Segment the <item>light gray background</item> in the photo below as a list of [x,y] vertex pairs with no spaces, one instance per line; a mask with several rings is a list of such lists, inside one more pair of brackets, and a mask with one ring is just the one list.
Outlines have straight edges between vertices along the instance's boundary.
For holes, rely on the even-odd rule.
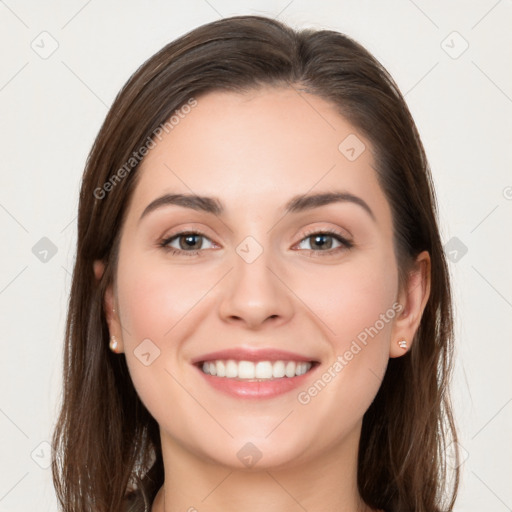
[[[261,14],[275,16],[297,27],[329,28],[345,32],[363,44],[388,68],[404,94],[420,131],[434,175],[440,207],[442,233],[454,281],[457,316],[458,353],[453,393],[465,461],[457,512],[500,512],[512,509],[512,405],[511,338],[512,298],[512,168],[512,0],[453,1],[399,0],[382,2],[349,0],[316,2],[299,0],[236,2],[232,0],[194,0],[187,2],[86,1],[48,2],[0,0],[0,37],[2,52],[0,75],[1,162],[0,223],[2,231],[0,285],[1,326],[0,377],[0,512],[57,510],[49,469],[50,435],[56,418],[60,389],[64,324],[76,238],[76,215],[79,184],[87,154],[114,97],[133,71],[147,58],[171,40],[204,23],[235,14]],[[44,253],[43,236],[52,241],[57,252]]]

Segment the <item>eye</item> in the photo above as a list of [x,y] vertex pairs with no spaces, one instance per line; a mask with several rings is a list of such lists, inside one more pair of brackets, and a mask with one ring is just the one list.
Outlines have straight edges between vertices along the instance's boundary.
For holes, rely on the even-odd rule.
[[[315,231],[309,233],[296,245],[300,248],[311,251],[312,254],[324,256],[325,255],[330,255],[353,247],[353,243],[345,238],[342,234],[332,230],[324,230],[319,232]],[[305,244],[309,244],[309,248],[303,246]]]
[[[348,240],[340,233],[334,230],[325,230],[321,231],[311,231],[297,244],[297,248],[308,251],[313,255],[318,256],[331,255],[338,252],[352,248],[354,244]],[[201,251],[213,248],[215,244],[207,237],[203,233],[196,231],[183,231],[165,238],[159,242],[159,246],[173,255],[179,255],[194,256],[199,255]],[[203,246],[205,241],[209,241],[210,247]],[[310,247],[303,247],[307,243]]]
[[207,240],[213,245],[210,239],[203,234],[196,231],[184,231],[173,235],[162,240],[159,244],[162,248],[175,254],[197,255],[201,250],[213,247],[204,247],[204,241]]

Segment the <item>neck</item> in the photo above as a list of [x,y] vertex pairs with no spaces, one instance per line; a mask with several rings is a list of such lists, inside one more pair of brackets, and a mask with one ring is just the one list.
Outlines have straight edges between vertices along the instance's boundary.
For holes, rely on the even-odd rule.
[[227,512],[243,510],[247,512],[279,512],[286,511],[309,512],[368,512],[372,510],[363,503],[357,490],[357,451],[360,432],[360,427],[337,445],[331,447],[315,457],[298,464],[289,463],[276,467],[268,467],[258,464],[250,470],[224,466],[198,457],[162,433],[162,445],[165,474],[165,482],[154,501],[152,512],[173,512],[177,511],[200,512],[206,509],[210,512]]

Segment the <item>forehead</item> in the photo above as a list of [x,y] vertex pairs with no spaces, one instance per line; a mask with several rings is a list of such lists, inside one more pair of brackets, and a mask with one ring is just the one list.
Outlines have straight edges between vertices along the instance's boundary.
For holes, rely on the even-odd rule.
[[228,208],[260,208],[267,204],[286,202],[289,197],[314,191],[343,190],[362,196],[377,196],[378,201],[384,199],[378,183],[370,144],[350,123],[337,112],[334,106],[321,98],[292,87],[286,88],[263,88],[244,93],[223,92],[215,91],[196,98],[197,105],[175,119],[179,119],[168,133],[164,133],[145,157],[138,171],[140,175],[132,203],[139,213],[156,195],[171,192],[218,196],[224,198]]

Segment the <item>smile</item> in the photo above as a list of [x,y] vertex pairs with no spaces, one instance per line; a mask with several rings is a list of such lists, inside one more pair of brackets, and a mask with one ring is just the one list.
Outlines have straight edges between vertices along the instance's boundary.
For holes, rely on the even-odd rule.
[[213,376],[246,381],[263,380],[270,380],[286,378],[292,378],[306,374],[313,366],[314,362],[292,361],[248,361],[244,360],[236,361],[231,359],[229,360],[222,360],[206,361],[199,365],[204,373]]

